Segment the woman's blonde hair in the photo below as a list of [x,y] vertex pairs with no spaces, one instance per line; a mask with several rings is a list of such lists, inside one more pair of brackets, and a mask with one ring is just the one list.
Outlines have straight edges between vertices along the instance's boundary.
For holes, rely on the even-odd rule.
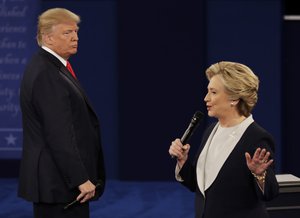
[[210,80],[214,75],[219,75],[225,87],[226,92],[229,96],[229,100],[239,100],[237,107],[239,114],[248,117],[256,104],[258,99],[258,95],[259,81],[258,77],[254,74],[250,68],[240,63],[226,61],[222,61],[212,65],[206,70],[206,77]]
[[38,17],[37,36],[37,41],[39,46],[42,46],[43,42],[42,41],[42,36],[43,34],[47,34],[51,32],[53,26],[62,23],[69,22],[73,22],[80,23],[80,17],[74,13],[66,9],[62,8],[53,8],[44,12]]

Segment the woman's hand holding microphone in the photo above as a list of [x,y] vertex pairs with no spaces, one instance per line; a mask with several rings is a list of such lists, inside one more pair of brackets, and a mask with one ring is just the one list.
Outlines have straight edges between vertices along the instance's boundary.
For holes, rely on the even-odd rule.
[[188,153],[190,149],[190,145],[188,144],[183,145],[180,140],[178,138],[173,141],[172,142],[169,149],[169,155],[170,153],[171,157],[175,157],[177,158],[177,162],[180,168],[182,167],[188,158]]

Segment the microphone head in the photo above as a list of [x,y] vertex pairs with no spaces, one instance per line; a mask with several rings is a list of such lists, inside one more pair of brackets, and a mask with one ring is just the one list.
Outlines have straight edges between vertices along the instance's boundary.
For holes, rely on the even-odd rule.
[[200,111],[196,111],[194,115],[195,118],[201,120],[203,118],[204,114]]
[[189,125],[181,139],[182,144],[186,144],[193,133],[197,127],[200,122],[199,122],[204,116],[204,114],[202,112],[198,111],[196,111],[192,118],[192,119]]
[[204,115],[201,111],[196,111],[192,119],[191,123],[193,123],[193,125],[197,125],[198,124],[200,120],[203,120],[201,119],[205,116]]

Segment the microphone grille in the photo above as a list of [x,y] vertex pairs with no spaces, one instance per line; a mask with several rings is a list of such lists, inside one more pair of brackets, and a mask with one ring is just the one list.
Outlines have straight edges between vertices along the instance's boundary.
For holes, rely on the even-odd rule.
[[204,114],[202,112],[198,111],[196,111],[192,118],[191,123],[192,126],[197,126],[204,116]]
[[204,116],[204,114],[200,111],[196,111],[194,115],[194,118],[198,120],[201,120]]

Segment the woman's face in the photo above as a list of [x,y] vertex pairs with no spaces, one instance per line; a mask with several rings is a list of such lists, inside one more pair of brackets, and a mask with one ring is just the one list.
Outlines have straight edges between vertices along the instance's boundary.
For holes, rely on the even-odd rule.
[[219,75],[216,75],[211,78],[207,88],[208,91],[204,99],[206,103],[208,114],[208,116],[217,118],[218,119],[222,119],[222,118],[227,116],[227,114],[232,112],[232,109],[231,102],[228,95],[225,91],[225,88],[223,83]]

